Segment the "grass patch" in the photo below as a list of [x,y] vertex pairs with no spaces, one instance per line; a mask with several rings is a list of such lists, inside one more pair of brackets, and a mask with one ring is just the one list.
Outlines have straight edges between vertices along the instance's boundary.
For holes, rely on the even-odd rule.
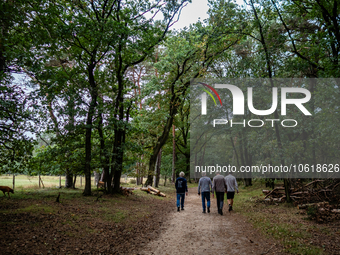
[[193,180],[190,184],[188,181],[187,186],[188,184],[188,188],[195,188],[196,187],[197,188],[198,187],[198,183],[195,183]]
[[301,217],[298,213],[298,209],[292,205],[282,204],[269,205],[257,202],[258,200],[262,200],[264,198],[262,192],[263,184],[259,182],[254,182],[252,187],[240,187],[240,193],[235,195],[234,206],[234,210],[246,216],[251,223],[264,234],[269,237],[272,237],[282,243],[284,247],[284,251],[292,254],[313,255],[323,254],[323,248],[318,247],[310,244],[310,241],[314,238],[308,230],[308,225],[303,223]]
[[122,210],[119,210],[119,211],[103,214],[105,215],[105,219],[108,221],[118,223],[124,221],[127,217],[128,213]]
[[18,209],[16,212],[18,213],[27,212],[34,214],[45,213],[55,213],[56,211],[56,209],[48,205],[36,204],[35,205],[31,205],[23,208]]

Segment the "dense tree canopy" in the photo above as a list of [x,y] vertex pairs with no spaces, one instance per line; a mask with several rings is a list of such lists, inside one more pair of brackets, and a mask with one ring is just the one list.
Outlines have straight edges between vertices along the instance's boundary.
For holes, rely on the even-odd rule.
[[[22,0],[18,1],[2,1],[0,5],[1,32],[0,37],[0,173],[11,172],[25,171],[29,173],[66,174],[71,184],[74,176],[84,174],[86,178],[85,195],[91,195],[90,175],[95,171],[100,172],[109,192],[119,192],[121,174],[127,173],[141,181],[140,177],[146,177],[146,184],[152,184],[155,171],[169,178],[172,158],[176,158],[176,170],[189,174],[190,150],[190,104],[189,100],[190,82],[195,78],[339,78],[340,22],[340,4],[338,0],[279,1],[275,0],[247,0],[241,5],[229,0],[210,0],[209,19],[178,31],[171,31],[171,27],[180,16],[181,9],[185,7],[187,1],[123,1],[119,0],[77,1]],[[340,140],[339,125],[339,79],[333,83],[310,83],[308,89],[313,95],[307,107],[313,116],[302,119],[303,124],[294,129],[286,129],[278,125],[254,130],[240,127],[226,130],[224,138],[227,162],[237,165],[300,163],[337,163]],[[253,87],[258,109],[265,109],[271,102],[272,85]],[[173,152],[172,130],[175,126],[175,156]],[[201,139],[216,139],[216,144],[223,141],[205,134]],[[227,102],[225,111],[231,111],[232,102]],[[278,120],[280,114],[276,110],[271,117]],[[257,117],[248,111],[245,117],[250,119]],[[19,81],[19,77],[26,77],[26,82]]]

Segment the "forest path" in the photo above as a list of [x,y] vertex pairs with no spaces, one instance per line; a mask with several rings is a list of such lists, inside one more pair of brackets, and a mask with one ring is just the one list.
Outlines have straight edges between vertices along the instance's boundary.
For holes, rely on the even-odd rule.
[[[247,255],[252,254],[280,254],[280,248],[270,240],[268,240],[251,227],[242,216],[234,212],[229,213],[225,201],[223,215],[219,215],[217,211],[216,198],[211,200],[211,213],[202,213],[202,207],[201,198],[197,193],[197,188],[191,188],[188,195],[185,199],[185,210],[177,212],[176,201],[174,201],[174,212],[170,214],[167,220],[161,227],[159,237],[147,244],[139,254],[171,255],[188,254],[227,254],[231,255],[238,254],[243,254]],[[237,196],[233,206],[237,208]]]

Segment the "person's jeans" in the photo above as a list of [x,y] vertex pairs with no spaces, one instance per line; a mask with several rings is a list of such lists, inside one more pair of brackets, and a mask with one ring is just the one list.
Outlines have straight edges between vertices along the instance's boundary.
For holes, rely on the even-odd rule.
[[184,204],[185,194],[178,194],[177,192],[177,207],[180,207],[180,203],[181,204],[181,208],[184,208]]
[[224,197],[224,192],[216,192],[217,204],[218,209],[223,209]]
[[207,211],[206,210],[205,200],[207,200],[207,207],[210,207],[210,192],[203,192],[201,193],[202,203],[203,211]]

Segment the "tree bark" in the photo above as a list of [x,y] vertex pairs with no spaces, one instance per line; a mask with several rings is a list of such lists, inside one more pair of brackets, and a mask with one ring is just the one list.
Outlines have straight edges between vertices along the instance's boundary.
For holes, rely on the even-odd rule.
[[73,187],[71,188],[75,189],[76,181],[77,175],[74,176]]
[[162,149],[160,149],[157,159],[157,162],[155,171],[155,175],[154,186],[157,187],[159,186],[160,174],[161,163]]
[[113,156],[112,160],[113,164],[112,164],[114,168],[113,193],[120,193],[120,180],[123,168],[124,145],[126,136],[126,126],[129,121],[129,115],[132,104],[129,105],[126,110],[126,118],[124,124],[124,109],[125,111],[124,102],[124,98],[123,93],[124,85],[123,76],[119,76],[118,83],[119,88],[116,103],[116,108],[118,111],[118,119],[120,123],[117,125],[115,125],[114,131],[115,135],[115,139],[113,151]]
[[69,168],[66,169],[65,182],[65,188],[73,188],[73,175]]
[[172,166],[172,181],[174,184],[176,176],[175,170],[175,168],[176,158],[175,160],[176,154],[176,150],[175,133],[175,127],[176,126],[172,125],[172,129],[173,143],[173,149]]
[[[273,78],[271,65],[270,60],[270,55],[264,36],[264,34],[260,19],[259,18],[256,11],[253,0],[250,0],[251,5],[257,22],[259,27],[260,37],[260,41],[263,47],[265,54],[267,69],[268,77],[270,78],[271,86],[272,87],[274,87],[273,81],[272,78]],[[279,150],[279,154],[280,160],[282,165],[286,165],[283,157],[283,149],[280,135],[279,128],[277,122],[274,122],[274,125],[277,142]],[[286,200],[288,203],[292,202],[290,196],[290,180],[286,178],[284,179],[284,183],[286,194]],[[274,117],[275,119],[279,119],[279,114],[278,116],[277,108],[274,112]]]
[[162,135],[159,137],[155,147],[154,146],[153,152],[150,157],[149,162],[149,166],[148,177],[145,184],[146,186],[148,185],[152,185],[153,175],[157,158],[159,152],[162,147],[166,142],[169,136],[169,133],[172,126],[174,115],[175,114],[171,114],[169,118],[168,118],[163,131]]
[[101,105],[100,105],[98,113],[98,132],[100,140],[100,159],[101,165],[103,169],[103,172],[100,178],[100,181],[102,181],[106,183],[105,187],[103,188],[107,188],[108,193],[112,193],[112,187],[111,183],[112,181],[112,177],[110,174],[110,164],[108,154],[107,152],[108,150],[105,144],[105,139],[103,131],[103,115],[102,117],[103,111],[103,101],[101,97],[99,101]]
[[91,100],[89,108],[87,115],[86,125],[85,140],[85,168],[84,172],[85,176],[85,188],[83,194],[83,195],[88,196],[92,195],[91,188],[91,161],[92,139],[92,131],[93,117],[95,112],[95,108],[97,104],[97,97],[98,95],[97,86],[95,82],[94,75],[94,69],[95,65],[93,59],[90,59],[92,63],[88,66],[88,70],[89,80],[91,88],[90,90],[91,96]]

